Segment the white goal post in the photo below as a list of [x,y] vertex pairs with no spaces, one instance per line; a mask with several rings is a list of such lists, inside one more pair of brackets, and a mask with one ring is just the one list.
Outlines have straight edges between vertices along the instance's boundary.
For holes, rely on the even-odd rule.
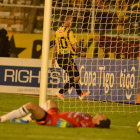
[[40,106],[43,105],[46,100],[46,96],[48,83],[48,66],[49,56],[50,40],[50,36],[51,24],[51,20],[52,4],[52,0],[45,0],[44,13],[44,17],[43,32],[43,38],[42,51],[41,66],[41,76],[40,89],[39,104]]

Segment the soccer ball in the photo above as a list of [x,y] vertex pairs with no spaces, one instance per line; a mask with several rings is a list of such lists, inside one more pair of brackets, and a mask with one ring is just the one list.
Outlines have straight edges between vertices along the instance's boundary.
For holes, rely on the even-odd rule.
[[137,132],[140,133],[140,120],[137,124]]

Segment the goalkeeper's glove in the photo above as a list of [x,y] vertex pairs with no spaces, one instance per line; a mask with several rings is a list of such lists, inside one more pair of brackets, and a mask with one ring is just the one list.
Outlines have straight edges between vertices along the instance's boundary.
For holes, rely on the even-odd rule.
[[61,119],[59,119],[57,123],[57,127],[63,128],[70,127],[71,127],[71,124],[65,120]]

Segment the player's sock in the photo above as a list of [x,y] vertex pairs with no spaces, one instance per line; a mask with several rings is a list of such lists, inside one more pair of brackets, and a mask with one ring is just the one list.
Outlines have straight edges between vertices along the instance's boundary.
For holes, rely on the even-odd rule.
[[83,95],[82,94],[81,88],[80,87],[78,83],[74,83],[74,78],[70,78],[70,83],[69,81],[65,84],[64,88],[60,89],[59,93],[62,94],[66,92],[69,88],[74,87],[75,88],[78,95],[79,96]]
[[82,93],[81,89],[78,83],[76,83],[75,86],[74,86],[79,97],[80,95],[81,97]]
[[12,120],[16,118],[22,117],[28,114],[29,112],[24,105],[23,107],[21,107],[18,109],[12,111],[0,117],[1,118],[1,122],[6,122],[4,121]]
[[66,92],[67,90],[73,86],[73,82],[72,84],[69,82],[67,82],[62,89],[59,90],[59,93],[62,94]]
[[46,111],[48,111],[48,107],[46,102],[40,107]]

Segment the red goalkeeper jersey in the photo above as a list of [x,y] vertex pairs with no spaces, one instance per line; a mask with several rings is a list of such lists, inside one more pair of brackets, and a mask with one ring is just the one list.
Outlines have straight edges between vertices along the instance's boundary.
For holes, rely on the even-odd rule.
[[61,119],[65,120],[66,121],[71,124],[72,127],[94,127],[94,124],[92,122],[92,117],[91,115],[87,113],[75,112],[59,112],[58,108],[53,108],[55,109],[50,109],[47,113],[47,114],[46,118],[42,121],[37,121],[38,124],[52,126],[57,126],[57,122]]

